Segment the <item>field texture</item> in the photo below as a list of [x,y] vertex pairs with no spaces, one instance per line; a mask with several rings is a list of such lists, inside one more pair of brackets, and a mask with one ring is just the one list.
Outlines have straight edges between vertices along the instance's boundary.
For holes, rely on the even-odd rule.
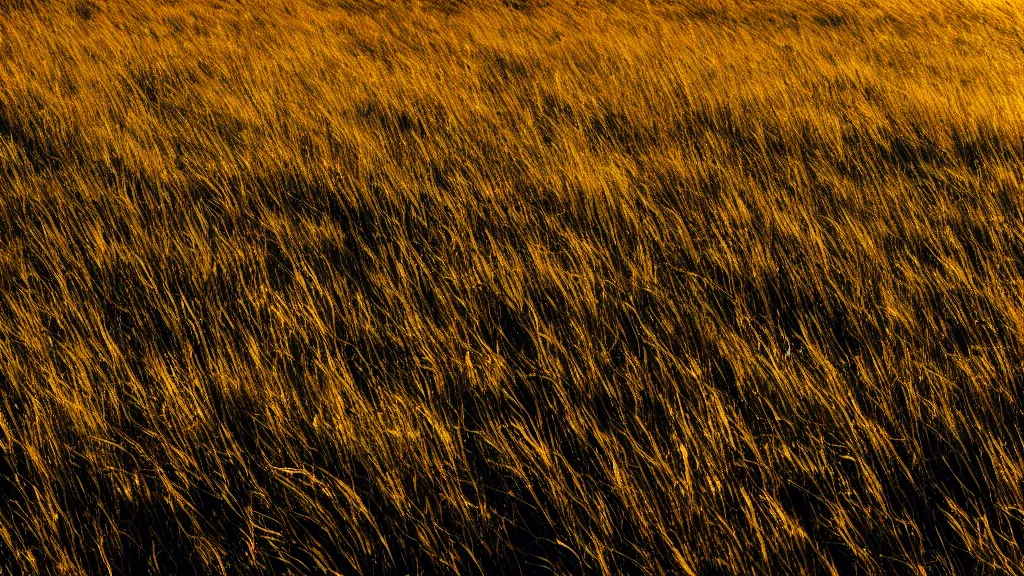
[[0,0],[0,574],[771,574],[1021,574],[1024,551],[1024,6],[1015,0],[640,0],[634,1]]

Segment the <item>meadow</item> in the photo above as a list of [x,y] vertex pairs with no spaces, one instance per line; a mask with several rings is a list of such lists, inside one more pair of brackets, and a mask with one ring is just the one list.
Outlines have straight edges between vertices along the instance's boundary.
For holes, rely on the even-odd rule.
[[1022,574],[1024,555],[1024,6],[1017,0],[0,0],[0,574]]

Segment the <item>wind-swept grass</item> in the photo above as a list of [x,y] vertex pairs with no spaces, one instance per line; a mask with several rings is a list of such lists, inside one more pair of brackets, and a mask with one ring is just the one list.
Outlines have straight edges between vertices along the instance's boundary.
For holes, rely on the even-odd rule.
[[0,573],[555,573],[566,574],[1019,573],[1024,563],[1024,9],[1017,1],[717,0],[450,2],[134,0],[0,0]]

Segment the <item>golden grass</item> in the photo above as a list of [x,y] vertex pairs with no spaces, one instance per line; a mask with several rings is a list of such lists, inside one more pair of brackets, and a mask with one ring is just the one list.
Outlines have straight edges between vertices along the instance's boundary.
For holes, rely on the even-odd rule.
[[1018,1],[726,0],[374,2],[366,0],[0,0],[0,573],[556,573],[567,574],[1020,573],[1024,560],[1024,220],[1024,7]]

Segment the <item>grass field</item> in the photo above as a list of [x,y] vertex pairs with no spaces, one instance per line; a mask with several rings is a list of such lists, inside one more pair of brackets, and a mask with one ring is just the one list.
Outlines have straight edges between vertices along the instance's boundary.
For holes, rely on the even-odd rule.
[[0,0],[0,574],[543,574],[1022,574],[1024,535],[1024,5],[1015,0],[565,0],[373,2],[369,0]]

